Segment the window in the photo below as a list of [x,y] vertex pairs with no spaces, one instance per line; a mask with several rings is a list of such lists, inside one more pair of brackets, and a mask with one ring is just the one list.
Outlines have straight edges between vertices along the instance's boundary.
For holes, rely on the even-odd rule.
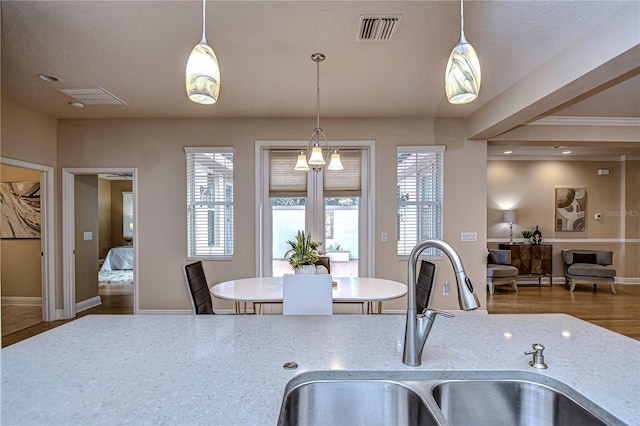
[[122,192],[123,198],[123,239],[132,239],[134,230],[133,225],[133,192]]
[[[418,242],[428,239],[442,239],[443,172],[443,146],[417,146],[413,147],[397,147],[397,227],[398,243],[397,252],[398,256],[408,256],[413,248]],[[430,248],[422,252],[427,256],[439,256],[438,250]]]
[[233,256],[233,148],[185,148],[187,167],[187,240],[188,258],[228,258]]

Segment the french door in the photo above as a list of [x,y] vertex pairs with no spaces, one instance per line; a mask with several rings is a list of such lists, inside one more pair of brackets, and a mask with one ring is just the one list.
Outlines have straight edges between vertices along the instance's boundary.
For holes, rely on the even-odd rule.
[[286,241],[294,239],[299,229],[311,235],[312,240],[319,242],[321,255],[331,258],[331,273],[335,276],[369,276],[369,221],[368,172],[369,151],[365,149],[340,149],[344,170],[338,171],[300,172],[292,170],[296,155],[296,151],[278,150],[273,149],[267,151],[265,165],[268,179],[264,179],[262,235],[263,239],[262,272],[264,276],[280,276],[293,271],[284,256],[289,247]]

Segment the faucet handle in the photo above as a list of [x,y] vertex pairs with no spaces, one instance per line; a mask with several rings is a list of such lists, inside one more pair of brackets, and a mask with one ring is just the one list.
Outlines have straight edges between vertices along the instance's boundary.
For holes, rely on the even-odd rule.
[[434,319],[438,314],[447,318],[451,318],[455,317],[455,315],[449,312],[431,309],[425,308],[421,314],[429,319]]

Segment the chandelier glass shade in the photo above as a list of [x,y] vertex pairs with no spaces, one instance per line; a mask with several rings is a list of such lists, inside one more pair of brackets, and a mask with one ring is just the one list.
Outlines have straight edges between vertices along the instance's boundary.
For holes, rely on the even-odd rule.
[[[316,127],[309,141],[308,146],[306,151],[300,151],[294,170],[301,171],[307,171],[311,169],[317,172],[321,171],[323,166],[331,159],[328,170],[342,170],[343,168],[338,151],[337,149],[331,150],[329,146],[328,140],[324,132],[320,127],[320,100],[319,77],[319,64],[325,59],[325,55],[321,53],[313,53],[310,58],[317,64],[317,117]],[[307,163],[307,155],[310,156]]]
[[219,95],[220,85],[220,71],[217,58],[213,50],[207,43],[205,31],[205,12],[206,0],[203,0],[203,32],[201,41],[194,47],[188,59],[186,69],[185,77],[186,89],[188,97],[191,101],[201,104],[212,104],[216,103]]
[[481,82],[481,72],[479,60],[476,51],[467,41],[464,35],[463,4],[463,0],[461,0],[461,30],[458,42],[451,52],[446,68],[445,79],[445,88],[448,101],[453,104],[465,104],[471,102],[476,99],[479,93]]

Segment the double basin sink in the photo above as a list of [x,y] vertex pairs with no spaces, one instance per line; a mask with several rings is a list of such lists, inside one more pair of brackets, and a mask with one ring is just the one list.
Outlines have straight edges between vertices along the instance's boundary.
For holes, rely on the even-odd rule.
[[426,371],[368,372],[328,371],[304,373],[291,380],[285,388],[278,424],[285,425],[452,425],[541,425],[579,425],[584,426],[625,424],[563,383],[542,375],[524,372],[432,372]]

